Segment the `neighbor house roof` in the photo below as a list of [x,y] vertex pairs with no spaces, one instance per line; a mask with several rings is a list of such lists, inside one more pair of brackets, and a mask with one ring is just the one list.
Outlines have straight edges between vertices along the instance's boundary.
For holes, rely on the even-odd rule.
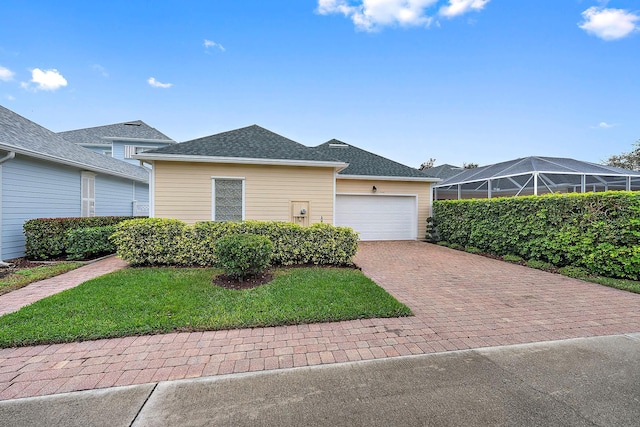
[[64,139],[57,134],[25,118],[10,110],[0,106],[0,149],[10,151],[33,157],[40,158],[97,172],[120,176],[139,181],[148,182],[149,175],[146,169],[90,151]]
[[418,170],[364,150],[335,139],[333,139],[315,148],[330,157],[344,162],[350,165],[339,172],[339,176],[370,177],[381,177],[420,180],[434,182],[439,180],[427,176]]
[[175,143],[175,141],[151,126],[140,120],[136,120],[129,122],[125,122],[107,125],[60,132],[57,134],[69,141],[78,144],[86,144],[109,145],[111,140],[127,140],[156,141],[168,143]]
[[346,167],[344,163],[336,160],[316,149],[308,147],[256,125],[246,127],[192,140],[158,149],[146,151],[133,157],[140,159],[149,160],[216,161],[242,163],[261,163],[296,164],[301,162],[336,167]]
[[529,174],[536,172],[540,173],[562,175],[585,175],[608,176],[640,176],[640,172],[633,171],[615,167],[576,160],[569,158],[563,158],[531,156],[466,170],[438,184],[438,187],[442,187],[464,183],[476,182],[505,177],[510,177]]
[[427,176],[438,178],[445,180],[459,174],[465,170],[463,167],[448,164],[444,164],[424,169],[421,172]]

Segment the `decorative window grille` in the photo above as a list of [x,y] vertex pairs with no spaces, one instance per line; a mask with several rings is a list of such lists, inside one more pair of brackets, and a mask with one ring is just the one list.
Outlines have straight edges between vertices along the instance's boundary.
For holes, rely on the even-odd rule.
[[244,179],[216,178],[213,181],[213,220],[218,221],[239,221],[243,220]]

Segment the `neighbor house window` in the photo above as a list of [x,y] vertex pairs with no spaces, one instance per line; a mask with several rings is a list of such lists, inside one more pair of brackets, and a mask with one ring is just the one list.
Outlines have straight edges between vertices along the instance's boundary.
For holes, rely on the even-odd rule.
[[213,178],[212,181],[213,192],[212,197],[212,216],[214,221],[240,221],[244,219],[244,178]]
[[139,154],[146,151],[157,149],[159,147],[151,146],[143,146],[125,145],[124,148],[124,157],[127,159],[131,159],[134,155]]
[[95,216],[95,174],[88,172],[81,172],[81,217],[91,217]]

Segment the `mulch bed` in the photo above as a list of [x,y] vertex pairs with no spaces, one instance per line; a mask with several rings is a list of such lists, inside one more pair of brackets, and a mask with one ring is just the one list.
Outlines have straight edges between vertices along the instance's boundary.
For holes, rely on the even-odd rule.
[[48,264],[48,262],[37,262],[31,261],[25,258],[17,258],[15,259],[4,261],[12,266],[8,267],[0,267],[0,278],[7,276],[20,270],[25,269],[37,267],[43,265]]
[[213,285],[229,289],[237,290],[250,289],[266,284],[272,281],[274,277],[271,272],[268,271],[264,273],[252,276],[246,278],[242,281],[230,276],[222,274],[215,276],[213,280]]

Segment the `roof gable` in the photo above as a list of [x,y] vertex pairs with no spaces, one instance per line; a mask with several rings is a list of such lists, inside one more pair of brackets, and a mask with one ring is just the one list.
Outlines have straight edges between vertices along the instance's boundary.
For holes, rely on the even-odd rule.
[[65,140],[57,134],[31,121],[4,107],[0,106],[0,146],[5,150],[16,151],[29,156],[44,158],[59,163],[68,164],[94,171],[125,177],[139,181],[148,182],[148,173],[146,169],[96,153]]
[[429,181],[429,177],[418,170],[386,158],[345,143],[336,139],[333,139],[315,148],[326,155],[349,164],[347,168],[339,172],[339,175],[374,176],[378,177],[421,178]]
[[156,140],[164,142],[175,143],[175,141],[151,126],[140,120],[137,120],[129,122],[125,122],[107,125],[67,131],[58,133],[58,135],[71,142],[78,144],[110,144],[110,140],[116,139],[133,140]]
[[311,148],[289,139],[256,125],[246,127],[196,139],[154,150],[146,151],[141,157],[150,155],[175,156],[196,156],[220,158],[254,159],[321,162],[335,162],[335,159],[324,154],[315,148]]

